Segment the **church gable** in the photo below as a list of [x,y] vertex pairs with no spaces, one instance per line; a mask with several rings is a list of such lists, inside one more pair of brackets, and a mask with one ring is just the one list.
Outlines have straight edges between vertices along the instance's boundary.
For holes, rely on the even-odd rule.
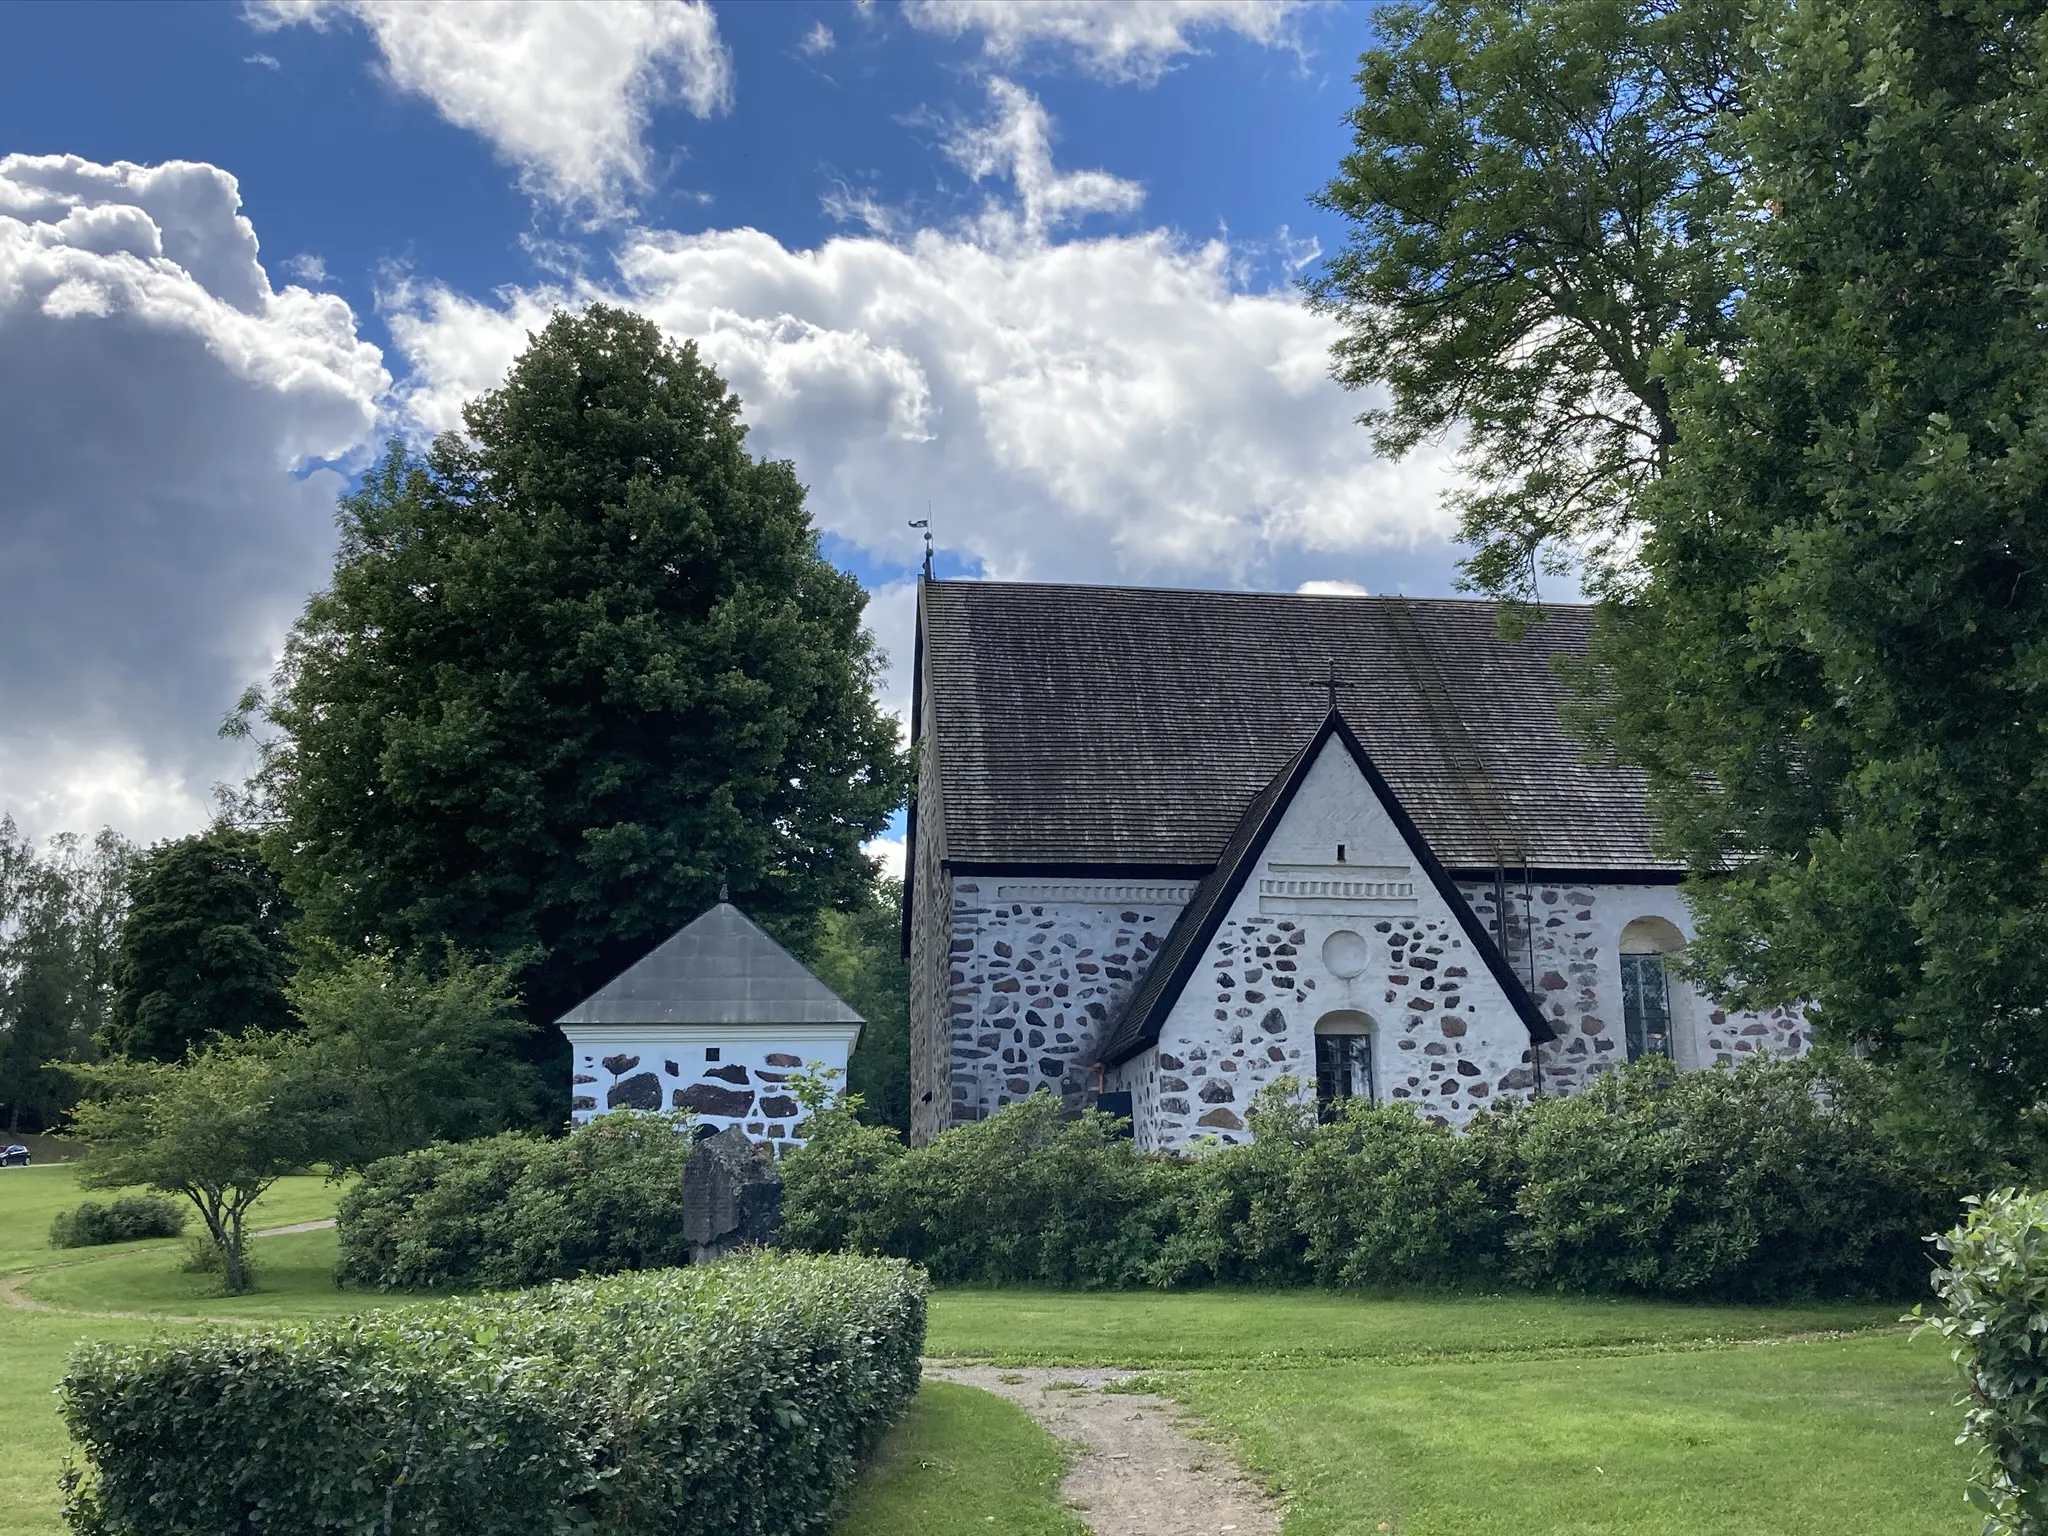
[[1532,1081],[1531,1042],[1549,1037],[1541,1016],[1340,715],[1334,713],[1247,813],[1222,861],[1185,910],[1156,966],[1111,1037],[1104,1055],[1132,1096],[1139,1137],[1149,1146],[1174,1146],[1200,1134],[1242,1141],[1248,1102],[1263,1085],[1284,1075],[1327,1096],[1411,1100],[1427,1112],[1459,1121],[1496,1093],[1526,1090]]

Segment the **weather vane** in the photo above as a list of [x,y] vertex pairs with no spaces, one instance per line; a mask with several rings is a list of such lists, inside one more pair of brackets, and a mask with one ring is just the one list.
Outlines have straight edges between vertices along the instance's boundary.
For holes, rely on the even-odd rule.
[[922,530],[924,545],[923,573],[926,579],[931,579],[933,575],[933,538],[931,530],[931,520],[928,507],[928,516],[924,519],[908,521],[908,526],[913,529]]

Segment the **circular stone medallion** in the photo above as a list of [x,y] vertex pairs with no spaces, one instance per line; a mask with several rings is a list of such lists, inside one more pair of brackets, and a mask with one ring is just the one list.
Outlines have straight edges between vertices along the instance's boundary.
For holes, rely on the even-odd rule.
[[1324,963],[1330,972],[1340,978],[1350,980],[1367,970],[1371,960],[1371,950],[1368,941],[1356,931],[1343,929],[1332,933],[1324,942],[1322,952]]

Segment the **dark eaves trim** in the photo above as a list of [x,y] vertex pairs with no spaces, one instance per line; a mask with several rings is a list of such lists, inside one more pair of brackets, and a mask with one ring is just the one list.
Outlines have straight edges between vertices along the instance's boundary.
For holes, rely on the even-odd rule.
[[[1525,867],[1511,864],[1505,868],[1510,884],[1535,883],[1550,885],[1676,885],[1685,881],[1685,871],[1674,868],[1610,867]],[[1453,880],[1493,883],[1501,870],[1490,864],[1483,866],[1460,866],[1449,868],[1447,872]]]
[[946,859],[942,865],[954,875],[1021,878],[1065,878],[1199,880],[1211,872],[1212,865],[1151,864],[1088,862],[1000,862]]

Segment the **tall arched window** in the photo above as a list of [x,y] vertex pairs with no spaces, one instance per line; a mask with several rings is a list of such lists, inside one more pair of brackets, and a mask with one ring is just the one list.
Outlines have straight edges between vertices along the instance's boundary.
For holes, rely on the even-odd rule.
[[1674,952],[1683,944],[1683,936],[1673,924],[1661,918],[1645,917],[1629,923],[1620,937],[1620,962],[1624,1024],[1628,1060],[1633,1061],[1651,1053],[1672,1057],[1672,1002],[1669,978],[1664,966],[1664,956]]
[[1353,1010],[1340,1010],[1324,1015],[1315,1025],[1318,1106],[1327,1114],[1349,1099],[1361,1098],[1371,1102],[1375,1097],[1372,1062],[1372,1020],[1367,1014]]

